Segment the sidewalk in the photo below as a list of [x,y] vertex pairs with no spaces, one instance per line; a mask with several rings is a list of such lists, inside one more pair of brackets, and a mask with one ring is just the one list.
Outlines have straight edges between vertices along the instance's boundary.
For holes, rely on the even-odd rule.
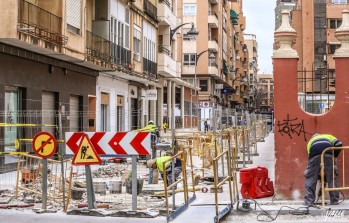
[[[180,215],[174,220],[171,222],[176,223],[186,222],[195,223],[202,223],[204,218],[206,222],[214,222],[214,218],[216,214],[215,206],[214,193],[202,193],[200,190],[197,194],[197,198],[190,206],[185,212]],[[274,156],[270,154],[274,154],[274,134],[272,133],[266,137],[265,142],[257,142],[257,151],[259,154],[259,156],[251,156],[253,163],[245,166],[247,167],[261,165],[269,169],[269,176],[274,182]],[[229,184],[227,183],[223,185],[223,192],[218,194],[219,212],[226,207],[226,204],[230,203],[229,190]],[[239,191],[240,191],[239,172],[237,174],[237,182]],[[236,205],[232,208],[236,209]],[[241,198],[241,195],[238,196]]]

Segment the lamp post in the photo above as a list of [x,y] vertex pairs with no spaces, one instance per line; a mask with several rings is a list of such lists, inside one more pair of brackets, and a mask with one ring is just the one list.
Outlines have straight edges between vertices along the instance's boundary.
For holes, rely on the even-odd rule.
[[198,31],[197,33],[196,30],[194,26],[194,23],[183,23],[172,30],[171,28],[170,31],[170,46],[172,42],[172,39],[174,35],[178,29],[185,25],[190,24],[192,25],[191,29],[186,33],[189,35],[194,36],[198,35]]
[[[195,61],[194,81],[194,83],[196,100],[196,104],[197,122],[197,126],[198,130],[201,130],[201,122],[199,120],[199,103],[197,89],[197,64],[199,59],[204,53],[209,51],[208,49],[203,51],[198,54],[196,54]],[[212,51],[210,55],[209,53],[209,59],[215,59],[215,56]]]

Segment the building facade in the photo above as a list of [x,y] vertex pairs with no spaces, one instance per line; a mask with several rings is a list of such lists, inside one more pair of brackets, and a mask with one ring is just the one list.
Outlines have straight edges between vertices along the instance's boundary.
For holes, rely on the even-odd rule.
[[[192,36],[183,34],[179,52],[182,56],[182,78],[198,87],[198,91],[194,90],[190,94],[198,97],[198,104],[192,104],[191,114],[197,117],[198,122],[194,122],[193,126],[197,125],[199,129],[204,130],[204,121],[208,121],[211,129],[217,129],[225,125],[231,125],[232,121],[232,110],[236,108],[241,109],[240,105],[244,104],[243,96],[248,89],[241,80],[248,77],[248,54],[243,35],[246,24],[242,9],[242,1],[235,1],[213,0],[207,1],[185,0],[181,0],[181,8],[178,9],[183,23],[193,23],[197,29],[198,35],[193,40]],[[183,29],[184,34],[188,30]]]
[[[328,104],[327,111],[330,107],[331,102],[320,100],[321,96],[331,98],[335,91],[335,81],[336,71],[333,57],[334,51],[341,45],[334,36],[334,32],[341,24],[341,11],[349,9],[349,5],[347,0],[327,0],[319,1],[315,0],[309,1],[300,0],[291,2],[296,4],[291,13],[291,20],[292,26],[297,32],[297,39],[294,47],[297,51],[299,56],[298,67],[298,91],[304,95],[304,100],[308,100],[308,104],[303,107],[308,111],[316,113],[320,112],[319,106],[324,103]],[[318,95],[319,100],[312,101],[305,98],[310,94],[314,94]],[[279,8],[286,3],[278,2],[277,8]]]

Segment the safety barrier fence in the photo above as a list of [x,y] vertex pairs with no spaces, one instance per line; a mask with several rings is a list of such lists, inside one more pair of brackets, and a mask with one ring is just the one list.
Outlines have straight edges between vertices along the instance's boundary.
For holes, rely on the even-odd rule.
[[[232,195],[233,194],[232,189],[232,179],[230,160],[231,160],[229,156],[229,150],[224,150],[223,152],[218,155],[218,156],[214,157],[213,162],[214,182],[215,203],[215,213],[216,215],[214,219],[214,222],[219,222],[220,219],[227,213],[231,210],[233,204],[233,200]],[[218,195],[218,191],[223,185],[227,180],[229,184],[229,190],[230,202],[227,206],[223,211],[219,212]],[[218,170],[218,164],[220,159],[224,157],[225,155],[227,166],[228,174],[227,176],[223,175],[222,176],[223,180],[219,181]],[[224,166],[224,163],[222,162],[221,166]]]
[[[236,179],[236,173],[244,155],[248,162],[250,156],[257,150],[257,124],[253,125],[241,126],[222,130],[190,134],[175,137],[178,144],[178,151],[182,152],[181,159],[185,159],[186,166],[190,167],[184,171],[185,176],[178,185],[178,189],[174,192],[184,192],[185,202],[191,202],[188,193],[193,191],[193,198],[197,189],[194,185],[195,177],[199,168],[203,178],[209,173],[213,175],[216,171],[212,170],[214,165],[224,173],[230,171],[229,177]],[[94,187],[96,195],[97,207],[107,207],[113,210],[122,210],[131,207],[132,203],[131,194],[126,191],[130,190],[128,178],[132,174],[130,170],[130,163],[128,157],[108,157],[103,159],[104,163],[108,163],[111,165],[92,165]],[[137,201],[139,205],[139,210],[154,209],[160,210],[171,191],[172,190],[168,190],[168,195],[165,195],[165,186],[163,181],[151,184],[146,182],[149,171],[145,165],[145,160],[138,159],[137,171],[140,185],[142,184]],[[78,207],[83,207],[86,203],[86,196],[85,173],[83,167],[70,166],[70,163],[65,163],[65,168],[64,178],[66,182],[64,195],[67,201],[63,206],[67,210]],[[44,128],[49,128],[57,135],[58,127],[55,125],[38,125],[32,126],[16,126],[26,130],[26,134],[22,138],[18,139],[19,145],[17,147],[15,141],[11,142],[11,147],[16,147],[18,151],[24,150],[28,151],[31,145],[33,136]],[[62,196],[59,192],[62,188],[62,179],[60,174],[59,161],[55,161],[50,169],[53,175],[49,176],[49,180],[54,180],[51,189],[54,193],[49,194],[49,199],[56,200],[61,200]],[[6,187],[6,185],[18,185],[18,195],[21,191],[37,194],[41,191],[36,189],[40,186],[40,180],[35,178],[35,183],[30,177],[27,185],[21,184],[22,176],[20,176],[17,182],[2,183],[3,175],[1,175],[0,189]],[[41,166],[40,161],[31,157],[23,158],[22,154],[13,154],[11,159],[17,159],[21,155],[20,169],[28,167],[30,175],[40,176],[40,168],[35,168],[31,174],[32,166]],[[230,154],[230,168],[227,167],[227,161],[215,162],[214,160],[219,154],[228,149]],[[266,134],[263,129],[263,121],[257,121],[254,123],[261,123],[259,128],[262,136]],[[199,166],[194,167],[193,160],[193,155],[195,159],[201,158]],[[237,190],[237,182],[233,180],[233,191]],[[187,187],[191,178],[193,188]],[[10,131],[11,126],[4,124],[4,127]],[[233,201],[238,195],[233,192]],[[8,164],[6,168],[14,168]],[[3,172],[9,172],[12,170],[8,169]],[[218,157],[223,160],[225,156]],[[23,144],[27,144],[24,149]],[[18,170],[16,166],[14,170]],[[32,192],[35,188],[36,192]]]
[[[187,176],[186,171],[186,158],[185,153],[186,152],[182,151],[175,155],[170,158],[169,161],[166,161],[161,164],[163,167],[164,172],[163,174],[164,182],[164,186],[166,205],[166,211],[168,216],[170,215],[168,197],[170,188],[171,189],[175,192],[176,185],[177,185],[181,182],[183,183],[184,195],[184,201],[187,202],[188,200],[188,186],[186,176]],[[176,181],[169,185],[167,183],[167,174],[165,170],[166,170],[166,165],[170,160],[171,162],[172,168],[172,172],[174,175],[174,159],[178,158],[179,157],[180,157],[182,164],[182,178]],[[173,179],[174,181],[174,176],[171,176]],[[175,197],[175,194],[173,194],[173,197]],[[172,205],[175,206],[175,204]]]
[[[47,159],[48,167],[48,188],[42,188],[42,175],[43,173],[42,158],[23,152],[12,152],[5,154],[0,154],[1,158],[9,165],[2,165],[2,174],[0,174],[0,191],[9,191],[6,192],[17,199],[24,199],[32,203],[40,201],[43,190],[47,190],[47,195],[48,201],[55,202],[56,205],[63,208],[66,206],[65,202],[69,196],[69,184],[70,186],[69,176],[72,168],[70,160],[57,161],[57,160]],[[64,171],[62,175],[62,164],[64,167]]]
[[[325,207],[325,192],[327,191],[329,192],[334,191],[349,190],[349,186],[346,186],[345,177],[346,177],[345,172],[345,157],[346,151],[348,151],[349,150],[349,146],[346,146],[342,147],[331,147],[324,150],[321,155],[321,170],[320,174],[321,178],[321,186],[322,192],[321,196],[322,202],[322,207]],[[332,172],[332,187],[329,187],[329,185],[325,186],[325,168],[326,170],[325,161],[325,154],[329,151],[331,151],[332,155],[332,166],[331,164]],[[336,182],[335,179],[336,171],[339,171],[338,172],[338,182],[341,178],[341,186],[336,184],[340,183]],[[339,167],[337,170],[337,159],[341,161],[341,172]],[[341,150],[341,154],[336,158],[335,155],[335,151],[337,150]]]

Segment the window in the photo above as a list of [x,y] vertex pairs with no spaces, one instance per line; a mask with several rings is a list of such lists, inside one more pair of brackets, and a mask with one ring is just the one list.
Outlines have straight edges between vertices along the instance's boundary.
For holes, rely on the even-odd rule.
[[141,39],[141,31],[140,27],[139,27],[136,25],[134,25],[134,37],[133,46],[134,56],[134,60],[140,61],[140,55]]
[[338,44],[330,44],[328,47],[328,54],[334,54],[335,50],[337,49],[342,45]]
[[157,35],[157,31],[153,25],[145,21],[143,23],[143,57],[148,60],[153,62],[156,63],[156,52],[157,54],[156,45]]
[[228,51],[228,48],[227,35],[224,31],[223,34],[223,51],[226,55]]
[[183,63],[183,65],[195,65],[196,63],[196,54],[184,54]]
[[81,10],[82,12],[81,0],[68,0],[66,1],[67,21],[67,27],[68,31],[78,34],[82,34],[80,33],[81,25]]
[[116,107],[117,113],[117,120],[116,128],[117,132],[124,131],[124,124],[123,126],[124,120],[124,97],[122,96],[117,96],[117,109]]
[[340,27],[342,23],[342,20],[340,19],[329,19],[329,25],[330,29],[336,29]]
[[117,44],[117,45],[127,49],[131,48],[130,47],[130,37],[129,18],[129,10],[124,8],[125,7],[120,7],[119,11],[120,9],[123,13],[125,15],[120,18],[115,17],[111,16],[111,26],[110,28],[111,42]]
[[206,80],[200,80],[199,83],[200,81],[200,85],[201,91],[208,91],[208,81]]
[[196,4],[184,4],[184,11],[183,15],[185,16],[189,16],[196,15]]
[[105,131],[103,132],[110,131],[109,128],[109,94],[105,93],[101,93],[101,126],[100,131]]
[[325,29],[326,27],[326,18],[320,17],[315,17],[314,20],[314,28],[317,29]]
[[20,88],[9,86],[5,86],[5,103],[4,110],[5,114],[4,121],[7,124],[13,124],[15,125],[11,126],[5,126],[4,129],[5,136],[4,138],[5,148],[5,152],[16,151],[15,142],[15,140],[21,137],[20,134],[20,128],[14,124],[21,123],[24,120],[20,120],[19,111],[23,110],[22,109],[22,89]]
[[346,4],[347,2],[347,0],[332,0],[332,3],[335,4]]
[[318,54],[325,54],[326,52],[326,43],[324,42],[315,42],[315,53]]

